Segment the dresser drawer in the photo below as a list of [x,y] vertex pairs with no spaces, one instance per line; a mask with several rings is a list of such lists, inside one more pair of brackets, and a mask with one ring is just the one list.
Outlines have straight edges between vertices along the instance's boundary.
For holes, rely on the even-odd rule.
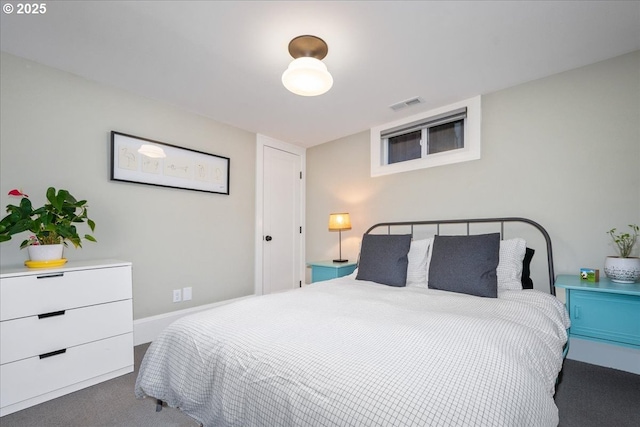
[[0,322],[0,335],[2,339],[2,345],[0,349],[0,363],[3,364],[79,345],[85,343],[127,333],[132,332],[132,300],[124,300],[116,302],[68,310],[43,317],[33,316]]
[[6,320],[92,305],[113,301],[132,298],[131,273],[131,266],[54,272],[13,277],[2,278],[0,282],[0,320]]
[[640,346],[640,297],[636,295],[630,295],[610,293],[572,290],[570,294],[570,305],[571,327],[569,332],[573,335],[599,339],[632,345]]
[[43,358],[35,357],[6,364],[0,366],[0,376],[2,380],[0,392],[0,406],[5,407],[33,397],[54,391],[58,389],[130,366],[133,371],[133,334],[131,333],[67,349],[65,353]]

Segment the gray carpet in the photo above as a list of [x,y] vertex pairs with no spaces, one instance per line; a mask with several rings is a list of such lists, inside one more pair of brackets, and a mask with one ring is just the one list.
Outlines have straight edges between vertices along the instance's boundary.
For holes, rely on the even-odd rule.
[[640,375],[636,375],[623,371],[612,369],[566,359],[564,365],[562,379],[557,389],[555,399],[560,413],[560,427],[635,427],[640,426]]
[[[151,399],[135,399],[133,392],[137,370],[148,344],[135,347],[135,372],[0,418],[0,427],[169,427],[186,427],[199,426],[194,420],[172,408],[165,408],[159,412],[155,413],[155,401]],[[556,400],[560,413],[560,427],[597,427],[610,426],[623,427],[640,426],[640,376],[575,361],[566,360],[563,377],[556,394]]]
[[0,418],[0,427],[154,427],[187,427],[200,426],[193,419],[172,408],[165,408],[159,412],[155,412],[155,399],[136,399],[133,393],[137,371],[149,344],[135,346],[134,357],[134,372],[87,388]]

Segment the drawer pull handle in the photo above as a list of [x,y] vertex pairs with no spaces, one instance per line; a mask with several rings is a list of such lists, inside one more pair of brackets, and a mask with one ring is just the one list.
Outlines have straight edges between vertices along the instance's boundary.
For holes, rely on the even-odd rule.
[[51,312],[38,315],[38,319],[42,319],[51,317],[60,316],[65,314],[65,310],[61,310],[59,311]]
[[62,350],[57,350],[52,352],[46,353],[39,355],[40,360],[41,359],[44,359],[50,357],[66,353],[66,349],[60,349]]
[[577,304],[574,308],[574,318],[576,319],[580,319],[580,306],[578,305]]
[[64,273],[58,273],[56,274],[44,275],[40,276],[36,276],[38,280],[39,279],[46,279],[50,278],[63,277],[64,275]]

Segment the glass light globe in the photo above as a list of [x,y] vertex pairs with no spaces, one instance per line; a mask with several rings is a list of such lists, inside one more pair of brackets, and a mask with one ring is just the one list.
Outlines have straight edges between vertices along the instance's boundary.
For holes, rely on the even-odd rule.
[[326,65],[316,58],[310,57],[301,57],[292,61],[282,75],[282,83],[288,90],[298,95],[305,96],[317,96],[325,93],[333,86],[333,79],[331,75],[327,70]]

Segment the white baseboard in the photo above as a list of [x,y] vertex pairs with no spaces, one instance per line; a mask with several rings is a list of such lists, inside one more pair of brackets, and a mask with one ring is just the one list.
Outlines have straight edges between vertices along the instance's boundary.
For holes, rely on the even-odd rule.
[[175,321],[184,316],[206,310],[233,302],[252,297],[253,295],[242,297],[190,308],[171,312],[163,314],[140,319],[134,320],[133,324],[134,330],[134,346],[147,343],[153,341],[163,329]]
[[622,346],[614,345],[571,337],[569,351],[567,357],[569,359],[620,370],[630,372],[636,374],[640,374],[640,350]]

